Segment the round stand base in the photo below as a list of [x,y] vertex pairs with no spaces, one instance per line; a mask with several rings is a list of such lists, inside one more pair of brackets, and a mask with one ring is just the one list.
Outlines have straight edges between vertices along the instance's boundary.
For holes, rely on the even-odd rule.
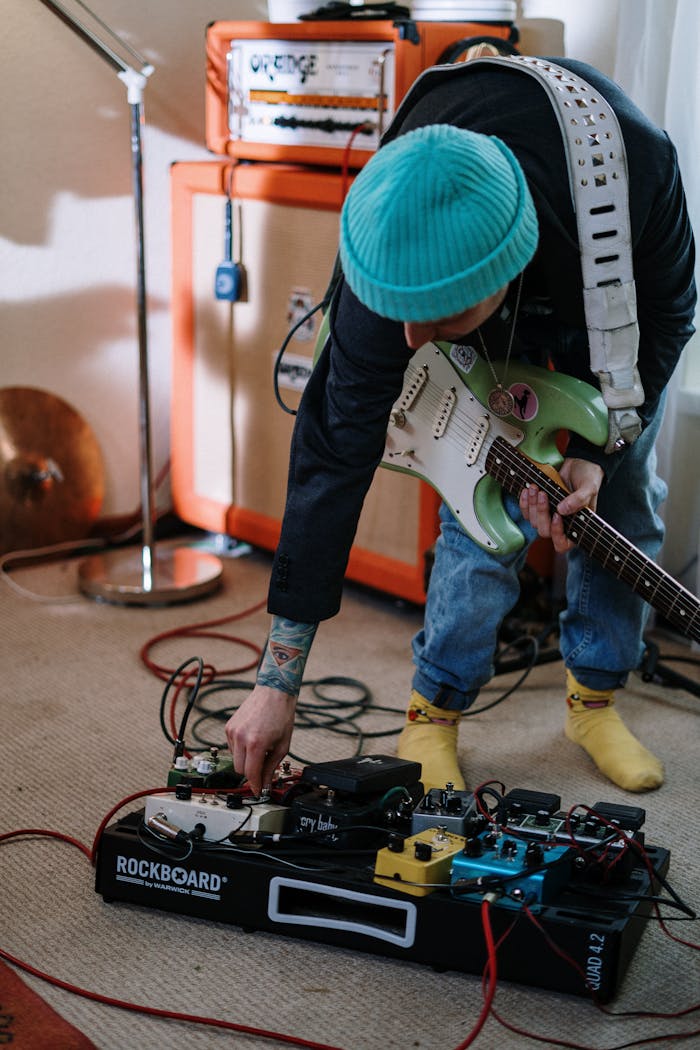
[[166,605],[189,601],[206,596],[219,587],[222,574],[222,563],[215,556],[185,547],[162,549],[144,547],[137,549],[116,550],[91,556],[81,563],[78,570],[79,587],[83,593],[98,600],[122,605]]

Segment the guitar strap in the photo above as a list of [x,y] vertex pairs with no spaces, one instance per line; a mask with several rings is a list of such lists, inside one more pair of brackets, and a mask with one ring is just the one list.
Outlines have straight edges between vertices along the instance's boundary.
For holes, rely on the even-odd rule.
[[571,194],[577,223],[583,281],[583,298],[590,352],[591,370],[598,376],[609,419],[608,453],[634,441],[641,431],[641,422],[635,408],[644,402],[644,393],[637,366],[639,335],[633,267],[626,152],[619,124],[612,107],[595,88],[572,72],[543,58],[510,55],[486,57],[424,71],[402,102],[384,139],[393,137],[406,112],[431,75],[462,71],[479,66],[507,64],[536,79],[546,92],[557,117],[565,147]]

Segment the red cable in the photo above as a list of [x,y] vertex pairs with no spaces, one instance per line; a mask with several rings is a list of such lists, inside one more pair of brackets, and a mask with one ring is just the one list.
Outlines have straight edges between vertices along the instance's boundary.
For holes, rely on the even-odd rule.
[[[102,1004],[152,1016],[204,1025],[243,1033],[316,1050],[343,1050],[339,1047],[307,1040],[303,1038],[233,1022],[133,1003],[104,995],[72,984],[43,971],[0,948],[0,957],[35,977],[71,993]],[[94,863],[95,846],[92,853],[85,845],[68,835],[47,829],[21,829],[12,832],[0,834],[0,842],[26,835],[49,837],[64,841],[79,849]],[[134,794],[125,799],[107,815],[100,829],[118,808],[141,795],[154,793],[152,789]],[[170,790],[175,788],[161,788],[157,791]]]
[[344,201],[348,191],[349,171],[349,157],[353,142],[358,133],[368,126],[368,122],[362,122],[353,129],[344,148],[343,156],[341,166],[341,175],[342,179],[341,188],[341,206]]
[[102,1004],[152,1016],[193,1023],[230,1030],[264,1038],[274,1039],[284,1043],[320,1050],[343,1050],[339,1047],[316,1042],[270,1030],[262,1029],[233,1022],[138,1004],[100,994],[62,980],[38,969],[0,948],[0,957],[39,979],[69,992]]
[[242,611],[223,617],[170,629],[155,635],[144,644],[140,651],[140,658],[146,667],[160,679],[173,685],[174,689],[169,708],[168,717],[172,738],[177,740],[178,732],[175,716],[176,707],[183,689],[194,675],[194,671],[183,672],[179,679],[173,681],[174,668],[169,668],[155,662],[151,657],[151,650],[160,643],[171,638],[201,638],[218,639],[236,644],[253,651],[253,659],[234,668],[219,670],[211,664],[204,664],[202,684],[206,685],[214,682],[219,677],[241,674],[258,666],[262,651],[259,645],[234,635],[211,630],[213,628],[242,619],[253,614],[266,606],[266,598]]
[[[575,960],[560,948],[538,920],[528,906],[524,905],[523,910],[528,918],[543,936],[551,950],[562,959],[580,975],[591,994],[591,1002],[605,1015],[611,1017],[676,1018],[695,1012],[700,1008],[700,1004],[693,1006],[681,1011],[668,1013],[645,1011],[611,1011],[597,1000],[584,972]],[[548,1045],[565,1047],[569,1050],[600,1050],[585,1044],[580,1044],[548,1036],[542,1036],[521,1028],[505,1020],[492,1006],[491,1013],[495,1020],[508,1030],[525,1037]],[[700,1034],[700,1028],[686,1033],[669,1033],[662,1035],[642,1038],[607,1048],[607,1050],[625,1050],[629,1047],[641,1046],[665,1040],[681,1041]]]
[[60,832],[44,829],[27,828],[6,833],[0,834],[0,842],[21,836],[38,836],[55,838],[66,842],[78,848],[92,863],[92,855],[89,848],[78,840],[72,837]]
[[150,658],[150,650],[163,641],[175,637],[213,637],[236,643],[253,650],[256,655],[255,660],[243,667],[216,672],[220,674],[234,674],[248,670],[257,665],[261,650],[256,644],[232,635],[217,633],[209,633],[207,629],[236,621],[253,614],[266,606],[268,600],[264,599],[240,612],[228,616],[172,629],[159,633],[147,641],[140,650],[140,658],[147,668],[164,681],[171,676],[173,670],[158,664]]
[[[599,821],[618,834],[626,843],[626,848],[638,852],[645,867],[650,880],[650,890],[653,886],[654,882],[657,878],[650,857],[642,844],[629,836],[615,824],[590,807],[581,804],[572,808],[567,814],[567,828],[571,834],[569,827],[569,818],[576,808],[580,808],[591,814]],[[658,904],[654,902],[653,909],[660,927],[666,936],[673,941],[693,950],[700,950],[700,944],[686,940],[675,935],[667,928],[661,915]]]
[[497,823],[493,815],[487,809],[481,799],[481,793],[487,786],[496,785],[501,789],[501,795],[504,795],[506,789],[504,784],[495,780],[488,780],[480,784],[474,789],[473,794],[478,812],[491,824],[495,825]]
[[583,970],[573,957],[569,955],[558,946],[552,937],[545,929],[531,910],[527,905],[523,905],[523,909],[528,918],[543,936],[551,950],[562,959],[581,976],[590,993],[593,1004],[603,1013],[608,1016],[615,1017],[671,1018],[677,1018],[700,1010],[700,1002],[682,1010],[669,1012],[636,1010],[624,1011],[614,1011],[609,1009],[597,999],[594,991],[591,987]]
[[488,897],[483,897],[481,905],[481,921],[487,949],[487,961],[484,971],[482,982],[482,986],[484,993],[484,1002],[477,1021],[468,1036],[453,1050],[463,1050],[472,1045],[483,1027],[492,1009],[492,1004],[495,996],[497,979],[497,956],[489,914],[491,903]]
[[542,1036],[519,1027],[505,1020],[493,1007],[490,1013],[496,1021],[508,1030],[531,1040],[544,1043],[548,1046],[555,1046],[567,1048],[567,1050],[626,1050],[630,1048],[668,1041],[681,1041],[692,1038],[700,1034],[700,1029],[693,1030],[686,1033],[672,1033],[632,1040],[624,1043],[616,1044],[612,1047],[600,1048],[592,1047],[588,1045],[575,1043],[549,1036]]

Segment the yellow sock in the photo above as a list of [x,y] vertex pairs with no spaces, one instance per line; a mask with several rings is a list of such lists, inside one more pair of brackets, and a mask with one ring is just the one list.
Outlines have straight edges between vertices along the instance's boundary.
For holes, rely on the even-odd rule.
[[456,790],[466,790],[466,784],[459,767],[457,752],[458,732],[461,712],[442,709],[430,704],[421,694],[413,689],[408,707],[406,724],[398,738],[397,755],[402,759],[419,762],[422,768],[421,780],[426,793],[433,788],[443,788],[450,782]]
[[565,731],[567,738],[583,747],[603,774],[614,783],[625,790],[632,792],[640,792],[657,788],[663,783],[664,773],[662,763],[637,740],[627,728],[614,708],[613,690],[597,691],[581,685],[567,669],[567,704],[568,710]]

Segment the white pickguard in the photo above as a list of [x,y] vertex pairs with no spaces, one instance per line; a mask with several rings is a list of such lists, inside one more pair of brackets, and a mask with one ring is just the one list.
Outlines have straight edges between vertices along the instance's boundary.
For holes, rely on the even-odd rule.
[[474,507],[474,489],[486,473],[485,462],[489,446],[500,435],[516,447],[523,439],[523,431],[496,416],[477,399],[467,385],[469,374],[453,363],[433,344],[426,344],[413,355],[407,368],[402,396],[395,404],[388,429],[383,461],[384,465],[419,477],[427,481],[436,489],[469,534],[484,547],[494,549],[496,544],[477,518]]

